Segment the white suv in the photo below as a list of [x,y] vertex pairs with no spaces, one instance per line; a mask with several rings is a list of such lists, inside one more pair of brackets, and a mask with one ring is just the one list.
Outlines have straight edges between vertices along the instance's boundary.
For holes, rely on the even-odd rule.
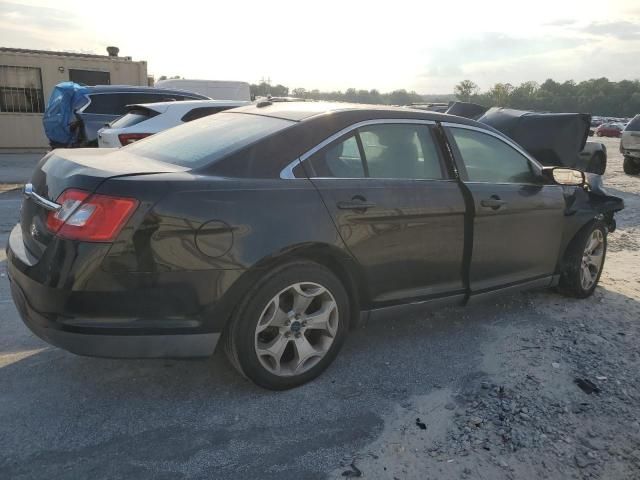
[[623,168],[625,173],[632,175],[636,175],[640,174],[640,114],[634,117],[626,126],[621,136],[620,149],[621,152],[624,156]]
[[165,102],[129,105],[126,114],[112,122],[98,131],[98,146],[106,148],[116,148],[124,146],[151,135],[178,125],[226,110],[250,104],[252,102],[246,101],[214,100],[195,100],[193,101]]

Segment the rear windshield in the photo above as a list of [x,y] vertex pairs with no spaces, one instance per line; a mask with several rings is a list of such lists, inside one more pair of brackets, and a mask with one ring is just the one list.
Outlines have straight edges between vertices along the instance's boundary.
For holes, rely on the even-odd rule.
[[128,113],[117,119],[110,124],[110,128],[123,128],[130,127],[137,124],[149,119],[159,114],[153,110],[145,109],[133,109]]
[[625,131],[640,131],[640,115],[636,115],[628,124],[625,129]]
[[190,168],[194,168],[211,163],[260,139],[287,128],[296,122],[277,118],[256,115],[224,112],[175,127],[137,142],[125,148],[131,153],[165,162]]

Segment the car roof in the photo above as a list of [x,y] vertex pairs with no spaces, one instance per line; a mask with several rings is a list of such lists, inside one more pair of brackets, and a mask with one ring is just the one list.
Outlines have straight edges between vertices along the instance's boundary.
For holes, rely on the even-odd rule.
[[195,97],[195,98],[208,99],[206,96],[196,93],[184,90],[176,89],[160,88],[145,86],[117,85],[99,85],[93,86],[84,87],[89,90],[88,94],[103,93],[131,92],[154,93],[160,93],[188,95]]
[[268,116],[298,122],[306,121],[319,116],[348,114],[354,121],[363,121],[380,118],[414,119],[457,123],[471,125],[488,130],[493,130],[491,127],[466,118],[429,111],[397,106],[360,104],[335,102],[273,102],[263,101],[247,106],[234,109],[234,113],[241,113]]

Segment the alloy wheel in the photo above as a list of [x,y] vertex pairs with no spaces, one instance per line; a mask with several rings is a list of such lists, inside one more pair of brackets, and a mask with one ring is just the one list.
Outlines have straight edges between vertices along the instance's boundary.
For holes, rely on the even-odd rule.
[[604,237],[603,232],[599,229],[595,229],[591,234],[585,248],[582,258],[580,276],[581,285],[584,290],[589,290],[597,280],[603,263],[604,255]]
[[299,375],[309,370],[323,358],[332,345],[337,333],[339,320],[337,303],[329,290],[316,283],[302,282],[293,284],[282,290],[271,299],[262,312],[255,331],[255,351],[261,363],[270,373],[280,376],[292,376]]

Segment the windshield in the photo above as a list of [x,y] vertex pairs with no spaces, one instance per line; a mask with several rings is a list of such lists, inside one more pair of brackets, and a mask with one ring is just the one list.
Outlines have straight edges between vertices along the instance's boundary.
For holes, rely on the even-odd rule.
[[126,147],[127,151],[134,154],[190,168],[194,168],[211,163],[260,139],[291,126],[294,122],[277,118],[255,115],[235,113],[219,113],[176,127],[155,135]]
[[627,131],[640,131],[640,115],[636,115],[627,125],[625,129]]
[[109,126],[111,128],[124,128],[132,126],[142,122],[159,114],[157,112],[147,109],[133,109],[126,114],[112,122]]

